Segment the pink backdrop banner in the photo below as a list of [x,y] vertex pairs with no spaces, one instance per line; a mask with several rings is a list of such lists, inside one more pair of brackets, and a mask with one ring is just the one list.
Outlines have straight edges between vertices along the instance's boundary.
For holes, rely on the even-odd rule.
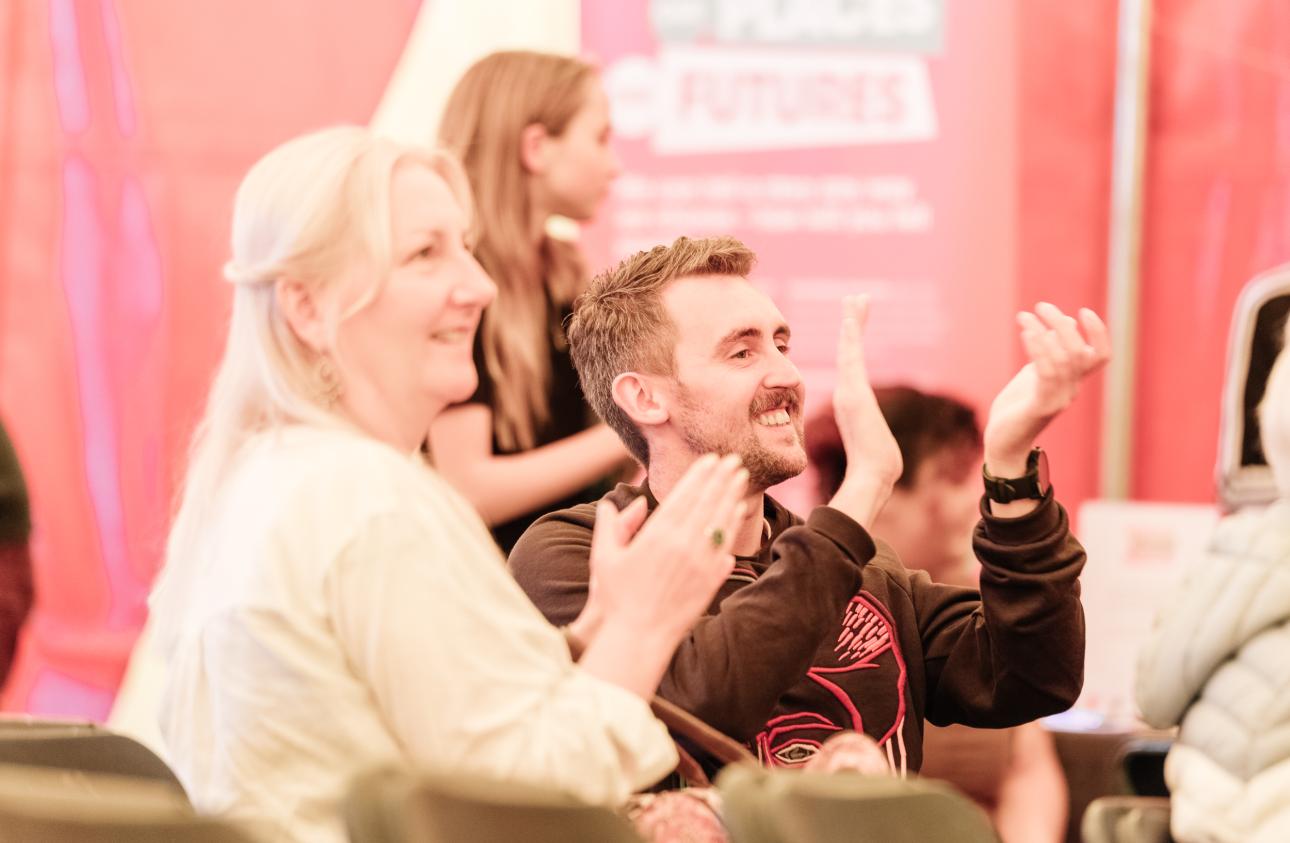
[[[925,0],[861,4],[635,1],[610,4],[583,3],[584,51],[600,62],[614,111],[616,142],[626,170],[600,220],[585,233],[592,262],[599,266],[678,236],[737,235],[760,255],[753,279],[777,301],[793,328],[793,355],[808,381],[809,409],[831,390],[842,295],[867,291],[873,299],[867,347],[875,380],[950,391],[984,409],[1013,367],[1016,278],[1016,43],[1011,3],[982,16],[967,4]],[[796,483],[780,494],[801,507],[806,483]]]

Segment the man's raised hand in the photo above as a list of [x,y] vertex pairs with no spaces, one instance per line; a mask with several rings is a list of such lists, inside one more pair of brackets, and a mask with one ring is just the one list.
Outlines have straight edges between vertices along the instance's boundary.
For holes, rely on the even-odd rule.
[[829,504],[867,528],[885,503],[903,468],[900,450],[880,410],[869,380],[864,351],[864,329],[868,315],[869,299],[867,295],[846,296],[843,301],[843,316],[837,352],[837,383],[833,397],[834,414],[847,459],[847,469],[840,489]]

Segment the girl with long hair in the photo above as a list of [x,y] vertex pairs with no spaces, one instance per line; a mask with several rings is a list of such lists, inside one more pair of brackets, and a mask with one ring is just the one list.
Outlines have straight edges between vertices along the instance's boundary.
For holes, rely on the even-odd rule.
[[592,218],[621,167],[611,147],[608,101],[595,68],[575,58],[516,50],[491,54],[470,67],[452,92],[440,121],[439,144],[460,158],[469,178],[478,217],[474,254],[498,286],[498,297],[485,313],[474,351],[481,385],[468,400],[441,413],[430,433],[431,450],[436,467],[463,492],[492,528],[499,545],[507,552],[531,522],[546,512],[596,498],[608,488],[599,483],[629,459],[617,435],[596,420],[581,394],[562,326],[588,277],[576,245],[548,235],[548,221],[556,215],[581,222]]

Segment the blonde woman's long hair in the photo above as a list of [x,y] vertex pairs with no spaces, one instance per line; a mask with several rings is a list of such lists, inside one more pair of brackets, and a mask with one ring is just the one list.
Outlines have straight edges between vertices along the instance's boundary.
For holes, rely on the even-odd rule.
[[256,433],[287,425],[347,426],[333,410],[327,393],[334,388],[321,373],[322,358],[294,335],[277,302],[278,279],[290,278],[320,297],[336,286],[345,270],[361,265],[364,287],[345,313],[331,314],[331,330],[372,301],[380,292],[392,266],[390,196],[395,167],[406,161],[425,165],[443,178],[469,216],[469,190],[459,165],[447,155],[378,138],[364,128],[343,126],[322,130],[285,142],[253,165],[237,191],[232,225],[231,256],[223,275],[233,286],[232,312],[226,346],[190,449],[188,466],[166,552],[166,561],[153,597],[159,642],[168,647],[178,634],[193,585],[199,579],[209,523],[223,481],[240,448]]
[[493,432],[499,446],[506,451],[526,450],[535,446],[537,430],[550,418],[549,389],[551,378],[547,296],[560,307],[574,300],[586,281],[585,270],[575,246],[545,237],[540,248],[534,248],[531,227],[532,207],[521,157],[521,136],[525,126],[540,124],[551,136],[559,136],[586,100],[587,83],[597,73],[592,66],[576,58],[528,51],[495,52],[471,66],[454,88],[440,121],[439,144],[461,160],[469,177],[477,212],[476,257],[498,286],[498,296],[483,316],[480,334],[486,371],[494,386]]

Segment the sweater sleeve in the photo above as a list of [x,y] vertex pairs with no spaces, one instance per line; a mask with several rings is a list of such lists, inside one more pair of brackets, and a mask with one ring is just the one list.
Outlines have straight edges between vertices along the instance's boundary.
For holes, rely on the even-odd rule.
[[1156,729],[1177,725],[1214,673],[1253,639],[1271,627],[1290,621],[1290,505],[1283,503],[1264,512],[1251,511],[1229,516],[1220,523],[1206,554],[1187,567],[1160,607],[1151,631],[1138,655],[1135,683],[1136,700],[1144,720]]
[[[834,633],[848,603],[860,586],[861,568],[874,554],[874,542],[860,526],[836,510],[820,507],[805,524],[787,529],[773,543],[771,564],[755,582],[741,586],[700,619],[679,646],[659,687],[659,695],[741,742],[750,740],[767,722],[781,696],[802,679],[824,638]],[[591,530],[590,507],[549,515],[532,526],[512,552],[509,563],[519,583],[551,623],[564,624],[574,620],[586,602]]]
[[665,776],[676,765],[676,752],[664,726],[653,718],[644,699],[583,673],[571,660],[561,634],[544,621],[511,580],[497,555],[480,551],[488,545],[470,542],[458,524],[431,525],[402,513],[373,516],[330,570],[327,593],[337,635],[354,671],[365,680],[391,728],[415,765],[560,788],[590,802],[613,805]]
[[1036,510],[1023,517],[1008,520],[991,515],[983,501],[983,518],[974,536],[974,550],[982,565],[979,595],[972,589],[935,585],[923,573],[912,575],[910,582],[922,636],[928,687],[927,719],[938,726],[956,722],[978,727],[1009,727],[1070,708],[1082,689],[1085,633],[1078,578],[1085,561],[1084,549],[1070,533],[1066,511],[1054,500],[1051,491]]
[[1252,595],[1265,585],[1254,566],[1226,566],[1206,557],[1203,563],[1190,568],[1154,620],[1152,630],[1138,654],[1134,679],[1136,701],[1145,722],[1156,728],[1167,728],[1178,725],[1186,708],[1196,697],[1218,664],[1230,655],[1239,638],[1234,634],[1240,613],[1247,611]]

